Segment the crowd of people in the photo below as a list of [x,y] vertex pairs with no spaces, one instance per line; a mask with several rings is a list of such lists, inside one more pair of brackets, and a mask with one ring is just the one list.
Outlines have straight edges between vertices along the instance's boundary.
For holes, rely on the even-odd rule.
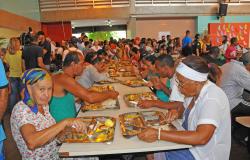
[[[231,38],[229,45],[227,36],[223,36],[223,40],[221,46],[212,46],[209,34],[202,37],[197,33],[192,40],[190,31],[187,31],[181,42],[181,37],[162,36],[162,40],[136,37],[132,39],[113,39],[102,41],[89,39],[84,32],[79,38],[73,37],[69,41],[54,42],[45,36],[44,32],[40,31],[29,37],[29,43],[21,47],[20,39],[15,37],[11,38],[7,48],[0,48],[0,103],[1,107],[0,116],[2,121],[6,109],[11,115],[10,120],[12,134],[23,159],[58,159],[57,135],[66,127],[73,127],[80,131],[86,131],[86,124],[77,118],[78,104],[101,102],[110,98],[116,99],[119,93],[115,91],[97,92],[88,90],[95,82],[112,80],[107,72],[107,64],[112,61],[130,61],[133,65],[131,72],[136,73],[137,77],[146,80],[148,85],[157,96],[159,100],[148,100],[140,101],[138,106],[142,108],[160,107],[169,111],[165,118],[170,122],[182,117],[184,131],[165,131],[161,129],[146,128],[138,135],[139,139],[148,142],[160,140],[192,145],[192,149],[177,150],[147,155],[147,158],[156,160],[171,159],[191,160],[196,159],[229,159],[231,144],[231,135],[239,141],[244,141],[246,137],[243,133],[247,132],[234,119],[239,116],[250,116],[250,104],[242,98],[243,90],[250,91],[250,52],[241,46],[235,37]],[[0,159],[4,158],[3,149],[3,142],[6,137],[1,123],[0,128]]]

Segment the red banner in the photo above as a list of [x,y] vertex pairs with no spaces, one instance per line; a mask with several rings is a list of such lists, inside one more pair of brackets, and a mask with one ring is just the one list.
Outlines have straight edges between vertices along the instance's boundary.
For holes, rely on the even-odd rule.
[[208,33],[209,33],[211,37],[212,45],[217,45],[217,46],[221,44],[223,35],[227,35],[229,42],[232,37],[236,37],[237,38],[240,45],[246,47],[247,49],[250,45],[249,43],[250,29],[250,23],[209,23],[208,26]]

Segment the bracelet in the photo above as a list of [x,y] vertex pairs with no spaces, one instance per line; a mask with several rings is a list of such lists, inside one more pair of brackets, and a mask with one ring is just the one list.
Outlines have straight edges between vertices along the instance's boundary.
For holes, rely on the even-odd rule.
[[161,128],[162,127],[158,128],[158,140],[160,140],[161,132]]

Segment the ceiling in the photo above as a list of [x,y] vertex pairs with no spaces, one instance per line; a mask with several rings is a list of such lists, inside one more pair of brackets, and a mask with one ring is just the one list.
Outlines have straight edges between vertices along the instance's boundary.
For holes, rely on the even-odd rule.
[[[84,27],[99,26],[105,26],[109,24],[107,24],[108,20],[109,19],[90,19],[88,20],[73,20],[71,21],[72,27]],[[110,21],[113,26],[116,25],[126,25],[128,21],[127,19],[110,19]]]

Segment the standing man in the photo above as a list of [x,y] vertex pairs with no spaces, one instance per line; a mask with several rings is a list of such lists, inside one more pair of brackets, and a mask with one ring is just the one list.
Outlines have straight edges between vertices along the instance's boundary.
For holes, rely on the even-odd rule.
[[190,37],[190,32],[188,29],[186,32],[186,36],[183,38],[182,43],[182,48],[184,48],[188,46],[191,47],[192,43],[192,39]]
[[38,45],[38,37],[39,36],[35,35],[30,38],[31,43],[27,45],[25,45],[23,51],[22,55],[23,63],[25,66],[25,70],[33,68],[41,68],[45,69],[45,66],[43,62],[43,49],[39,46]]
[[0,121],[1,119],[0,128],[0,160],[4,160],[5,159],[4,156],[3,143],[6,138],[3,128],[2,123],[3,117],[7,107],[8,95],[8,81],[6,77],[4,68],[1,58],[0,61]]
[[39,46],[41,46],[43,49],[43,62],[47,70],[51,69],[50,68],[51,58],[51,46],[50,42],[46,40],[45,35],[43,31],[39,31],[38,33],[37,31]]

